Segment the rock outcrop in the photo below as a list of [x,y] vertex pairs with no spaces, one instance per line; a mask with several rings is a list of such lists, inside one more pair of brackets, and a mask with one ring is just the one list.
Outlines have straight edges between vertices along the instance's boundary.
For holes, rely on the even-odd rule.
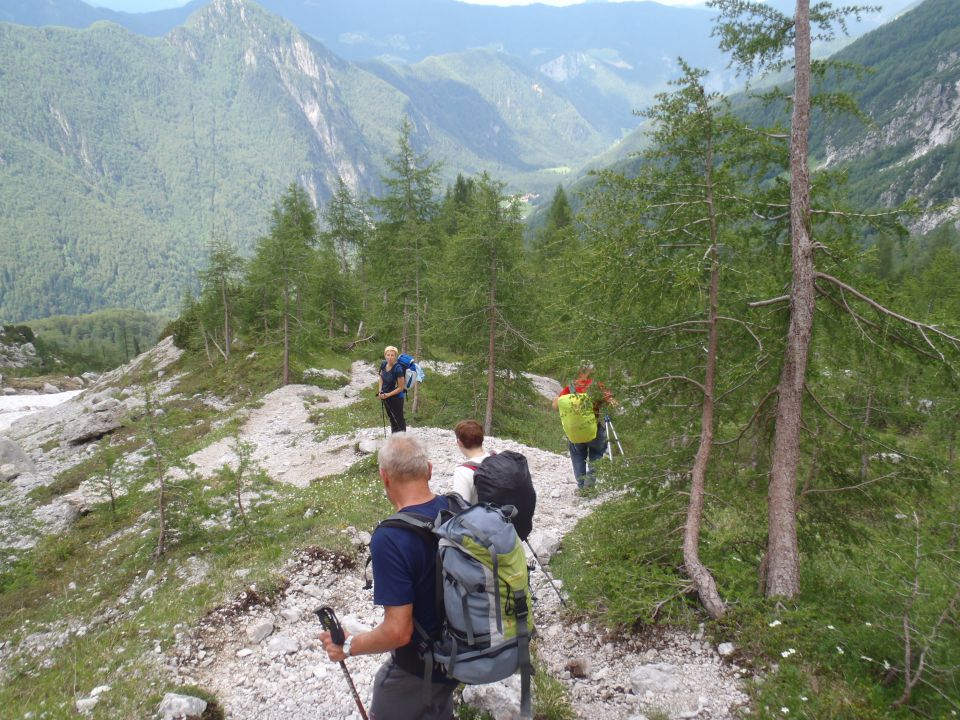
[[10,481],[25,473],[32,473],[36,471],[35,465],[18,444],[7,438],[0,436],[0,482]]

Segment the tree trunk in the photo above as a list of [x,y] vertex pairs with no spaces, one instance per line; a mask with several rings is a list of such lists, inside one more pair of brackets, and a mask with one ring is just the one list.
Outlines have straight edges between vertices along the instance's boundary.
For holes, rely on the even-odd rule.
[[209,347],[209,340],[203,324],[202,321],[199,325],[204,342],[204,347],[207,361],[209,365],[213,365],[211,354]]
[[224,352],[225,358],[228,362],[231,349],[231,341],[229,315],[229,309],[226,288],[226,281],[221,281],[221,295],[224,311]]
[[[421,304],[420,281],[419,264],[415,273],[415,298],[416,304],[415,327],[414,357],[419,361],[421,360],[422,347],[421,322]],[[412,405],[412,411],[415,415],[419,410],[420,404],[420,386],[418,382],[414,387]]]
[[799,555],[796,524],[796,485],[799,460],[803,396],[815,305],[813,244],[810,235],[810,196],[808,158],[810,111],[810,41],[809,0],[797,0],[795,23],[795,82],[790,151],[791,196],[790,207],[792,250],[792,283],[790,301],[790,317],[782,370],[778,387],[778,400],[768,497],[768,526],[766,596],[792,597],[800,592]]
[[716,245],[716,222],[712,188],[712,143],[708,138],[706,165],[706,192],[707,206],[710,219],[711,247],[710,251],[711,265],[708,318],[708,346],[704,378],[700,442],[691,474],[691,486],[687,517],[684,530],[683,551],[685,571],[692,581],[702,604],[713,619],[721,617],[726,609],[716,587],[716,583],[709,570],[699,559],[699,543],[704,504],[706,473],[711,453],[714,433],[714,392],[716,380],[718,333],[719,262]]
[[492,435],[492,425],[494,404],[496,359],[495,355],[496,311],[496,300],[497,262],[496,251],[492,255],[488,302],[488,357],[487,398],[484,431],[485,435]]
[[289,340],[289,301],[287,288],[285,286],[283,294],[283,320],[282,324],[283,336],[282,385],[290,384]]
[[869,470],[869,453],[866,436],[870,426],[872,406],[874,397],[874,389],[871,387],[868,393],[863,423],[862,427],[864,436],[861,442],[861,466],[860,473],[861,481],[866,480]]

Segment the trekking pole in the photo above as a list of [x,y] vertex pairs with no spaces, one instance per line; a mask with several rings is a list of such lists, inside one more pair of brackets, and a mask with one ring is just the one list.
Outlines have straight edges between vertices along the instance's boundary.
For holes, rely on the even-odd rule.
[[384,400],[380,400],[381,404],[381,409],[383,429],[383,437],[386,438],[386,413],[384,404]]
[[613,459],[612,445],[609,441],[609,438],[611,434],[619,449],[621,456],[625,455],[617,433],[609,414],[605,414],[605,421],[608,434],[608,447],[609,457],[612,463]]
[[[325,606],[314,611],[323,628],[331,634],[331,640],[338,645],[342,645],[345,640],[345,634],[333,608]],[[369,720],[356,688],[344,661],[339,661],[340,666],[346,679],[362,719]]]
[[555,584],[549,572],[545,568],[543,564],[530,544],[528,540],[524,540],[524,541],[537,563],[548,580],[551,586],[557,594],[558,598],[563,606],[566,607],[566,603],[559,589]]

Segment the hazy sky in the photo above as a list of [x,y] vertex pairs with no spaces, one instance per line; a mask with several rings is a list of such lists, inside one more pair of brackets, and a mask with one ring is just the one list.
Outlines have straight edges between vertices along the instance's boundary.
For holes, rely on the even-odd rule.
[[[120,11],[131,12],[143,12],[167,8],[179,7],[185,4],[189,0],[85,0],[88,4]],[[475,4],[494,5],[524,5],[540,2],[544,4],[559,6],[577,4],[584,0],[465,0]],[[656,0],[662,4],[671,5],[692,5],[703,4],[704,0]],[[620,1],[632,1],[630,0],[616,0]]]

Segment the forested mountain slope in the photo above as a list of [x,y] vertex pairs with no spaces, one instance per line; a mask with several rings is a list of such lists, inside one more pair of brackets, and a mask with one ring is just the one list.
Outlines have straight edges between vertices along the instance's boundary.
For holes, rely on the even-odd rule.
[[[340,59],[284,21],[245,0],[217,0],[162,39],[143,38],[107,22],[83,31],[0,25],[0,55],[4,60],[0,97],[0,249],[9,262],[0,267],[0,315],[9,321],[125,305],[172,312],[200,264],[210,238],[227,237],[246,250],[263,229],[271,203],[290,182],[299,181],[318,203],[328,196],[340,177],[354,190],[374,191],[404,115],[410,115],[417,129],[413,142],[447,164],[448,173],[490,171],[552,186],[551,167],[584,161],[602,145],[597,132],[547,86],[532,91],[534,80],[492,53],[474,53],[468,60],[438,62],[403,79],[399,73],[375,74]],[[484,93],[464,84],[467,73],[490,80]]]
[[[817,167],[842,172],[846,179],[848,199],[862,208],[890,207],[914,198],[924,211],[911,229],[923,234],[960,213],[957,199],[960,195],[960,5],[954,0],[926,0],[888,24],[865,35],[831,57],[832,61],[845,66],[839,77],[832,71],[825,82],[816,82],[815,94],[849,94],[864,116],[860,119],[848,113],[814,111],[811,130],[811,156]],[[742,94],[731,97],[736,111],[754,125],[789,124],[789,109],[784,103],[765,106],[759,100]],[[641,126],[621,143],[625,148],[642,147],[646,130]],[[631,158],[615,164],[628,175],[635,173],[638,160]],[[589,180],[575,185],[572,194],[591,184]],[[616,156],[606,156],[611,164]]]
[[861,78],[848,78],[832,89],[851,93],[869,118],[869,125],[848,119],[820,123],[814,131],[812,147],[828,168],[844,168],[849,176],[853,198],[866,205],[891,206],[915,197],[927,211],[916,229],[925,231],[960,213],[960,6],[955,0],[927,0],[915,9],[863,38],[837,54],[835,60],[869,68],[870,73]]

